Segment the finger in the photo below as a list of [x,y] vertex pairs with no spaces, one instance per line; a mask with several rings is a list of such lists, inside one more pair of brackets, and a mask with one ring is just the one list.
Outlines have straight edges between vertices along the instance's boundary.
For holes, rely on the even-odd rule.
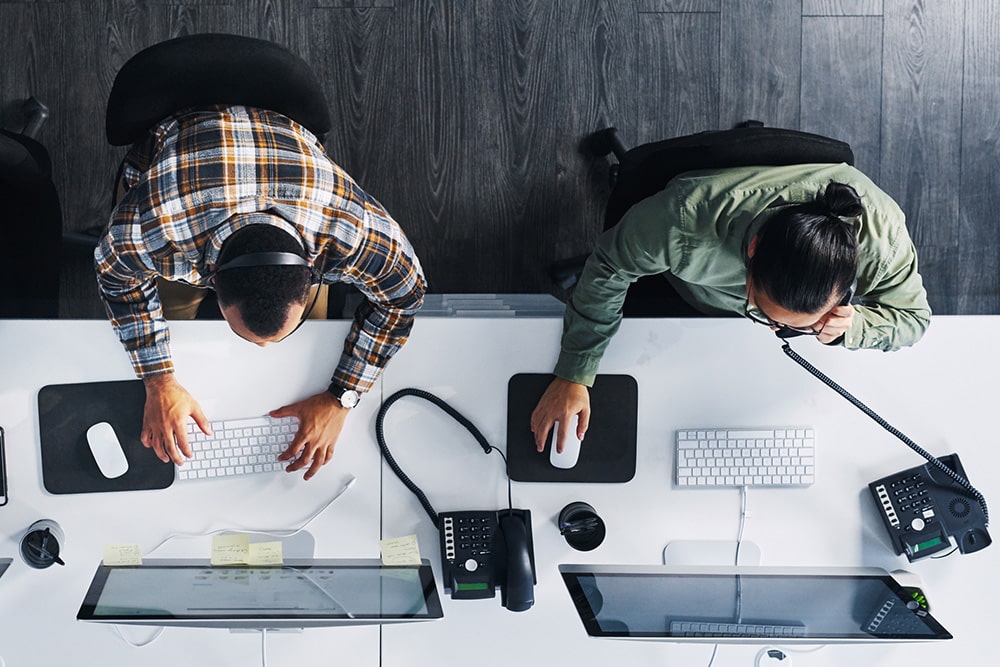
[[297,413],[293,410],[291,405],[286,405],[274,410],[269,412],[269,416],[276,418],[291,416],[297,416]]
[[566,428],[563,427],[563,423],[557,421],[553,425],[553,429],[555,429],[555,445],[557,453],[562,453],[566,439]]
[[327,461],[327,457],[325,453],[321,452],[314,457],[311,465],[304,476],[304,480],[308,480],[314,476],[322,467]]
[[543,452],[545,448],[545,444],[548,439],[551,423],[546,422],[535,429],[534,433],[536,448],[539,453]]
[[288,460],[297,457],[299,453],[305,447],[306,441],[300,429],[295,436],[285,451],[278,455],[277,460],[282,461]]
[[288,466],[286,468],[286,472],[293,472],[305,467],[315,459],[313,452],[307,449],[303,453]]
[[172,434],[163,439],[163,449],[169,459],[179,466],[184,464],[185,460],[177,446]]
[[206,435],[210,436],[212,435],[210,423],[203,412],[200,407],[196,405],[192,411],[192,416],[200,430]]
[[176,445],[183,457],[187,459],[192,457],[192,451],[189,443],[187,439],[187,435],[186,428],[182,430],[179,430],[175,433],[174,438]]
[[584,408],[578,414],[577,437],[581,442],[583,440],[588,429],[591,413],[590,408]]
[[170,462],[170,458],[167,454],[164,448],[162,438],[155,434],[150,436],[151,446],[155,454],[162,462],[166,463]]

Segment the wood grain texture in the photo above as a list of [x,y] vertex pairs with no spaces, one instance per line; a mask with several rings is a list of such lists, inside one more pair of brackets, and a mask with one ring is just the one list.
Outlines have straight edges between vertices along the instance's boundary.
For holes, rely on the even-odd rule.
[[881,173],[874,176],[885,190],[896,198],[908,216],[910,231],[916,245],[954,246],[958,241],[957,225],[942,225],[939,221],[954,217],[959,205],[960,148],[962,99],[954,83],[962,79],[962,49],[963,11],[960,5],[904,0],[886,0],[883,72],[882,143]]
[[961,186],[959,199],[961,207],[958,229],[959,250],[957,266],[959,279],[954,313],[1000,314],[1000,215],[1000,171],[997,166],[1000,153],[1000,88],[1000,51],[997,47],[997,37],[1000,33],[1000,8],[994,0],[971,0],[966,3],[963,81]]
[[879,18],[856,17],[805,17],[803,21],[802,36],[801,129],[846,141],[851,145],[855,155],[855,165],[866,174],[877,174],[880,166],[880,138],[881,124],[878,110],[881,103],[882,22]]
[[799,96],[801,41],[800,0],[772,0],[768,2],[723,2],[721,16],[719,127],[728,127],[747,119],[761,120],[768,126],[795,128],[799,121]]
[[[146,46],[178,35],[217,30],[277,41],[314,66],[328,95],[336,125],[325,141],[329,153],[392,213],[411,237],[436,291],[559,292],[544,273],[549,262],[590,249],[604,213],[607,160],[580,153],[580,138],[606,124],[618,125],[627,146],[754,119],[846,138],[855,147],[860,167],[901,202],[918,247],[925,281],[936,313],[1000,313],[1000,232],[995,211],[1000,209],[998,99],[1000,27],[994,0],[774,0],[202,0],[0,1],[0,40],[7,56],[0,63],[0,124],[18,127],[20,101],[33,92],[52,110],[40,138],[52,153],[55,181],[62,198],[65,229],[83,229],[106,221],[112,177],[123,152],[104,141],[104,107],[116,71],[127,59]],[[73,250],[64,271],[63,316],[103,317],[87,253]]]

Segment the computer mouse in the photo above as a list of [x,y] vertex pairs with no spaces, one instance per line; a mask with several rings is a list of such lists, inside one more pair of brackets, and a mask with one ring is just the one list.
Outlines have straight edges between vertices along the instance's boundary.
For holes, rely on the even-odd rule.
[[550,464],[556,468],[565,469],[571,469],[577,464],[579,457],[581,446],[581,442],[577,437],[577,431],[578,417],[574,417],[571,422],[572,426],[566,433],[563,450],[561,453],[558,453],[556,444],[561,425],[558,421],[554,423],[551,432],[550,444],[549,448],[550,452]]
[[108,479],[113,479],[124,475],[129,467],[128,462],[122,447],[111,424],[107,422],[100,422],[91,426],[87,432],[87,440],[100,472]]

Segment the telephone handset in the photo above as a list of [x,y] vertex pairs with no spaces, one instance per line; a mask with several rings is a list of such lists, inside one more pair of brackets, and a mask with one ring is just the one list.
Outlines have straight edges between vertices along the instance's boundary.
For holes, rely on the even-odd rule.
[[385,461],[405,486],[413,492],[439,531],[444,586],[454,599],[478,599],[495,597],[496,586],[500,587],[502,604],[511,611],[525,611],[533,605],[533,587],[536,582],[530,510],[512,508],[510,482],[508,475],[508,509],[482,511],[455,511],[438,514],[422,490],[405,475],[392,456],[385,441],[383,427],[384,417],[390,406],[405,396],[420,397],[436,405],[455,419],[472,434],[486,454],[496,451],[506,461],[503,453],[489,444],[481,433],[471,422],[440,398],[423,390],[408,388],[396,392],[384,401],[376,418],[376,438]]
[[533,605],[533,586],[535,582],[532,539],[530,525],[530,511],[517,509],[490,511],[459,511],[438,514],[444,586],[454,599],[479,599],[495,597],[496,586],[500,587],[502,605],[513,611],[524,611]]

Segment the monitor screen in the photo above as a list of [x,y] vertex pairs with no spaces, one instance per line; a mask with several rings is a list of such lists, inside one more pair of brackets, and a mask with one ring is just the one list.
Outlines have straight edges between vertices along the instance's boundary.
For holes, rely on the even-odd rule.
[[871,568],[795,568],[560,565],[560,572],[588,634],[594,637],[653,640],[758,643],[791,642],[909,641],[951,639],[951,635],[887,571]]
[[207,560],[147,560],[140,566],[99,566],[77,616],[78,620],[129,624],[240,628],[294,628],[415,621],[439,619],[443,616],[431,568],[427,560],[418,566],[383,566],[379,560],[289,560],[280,566],[211,566]]

